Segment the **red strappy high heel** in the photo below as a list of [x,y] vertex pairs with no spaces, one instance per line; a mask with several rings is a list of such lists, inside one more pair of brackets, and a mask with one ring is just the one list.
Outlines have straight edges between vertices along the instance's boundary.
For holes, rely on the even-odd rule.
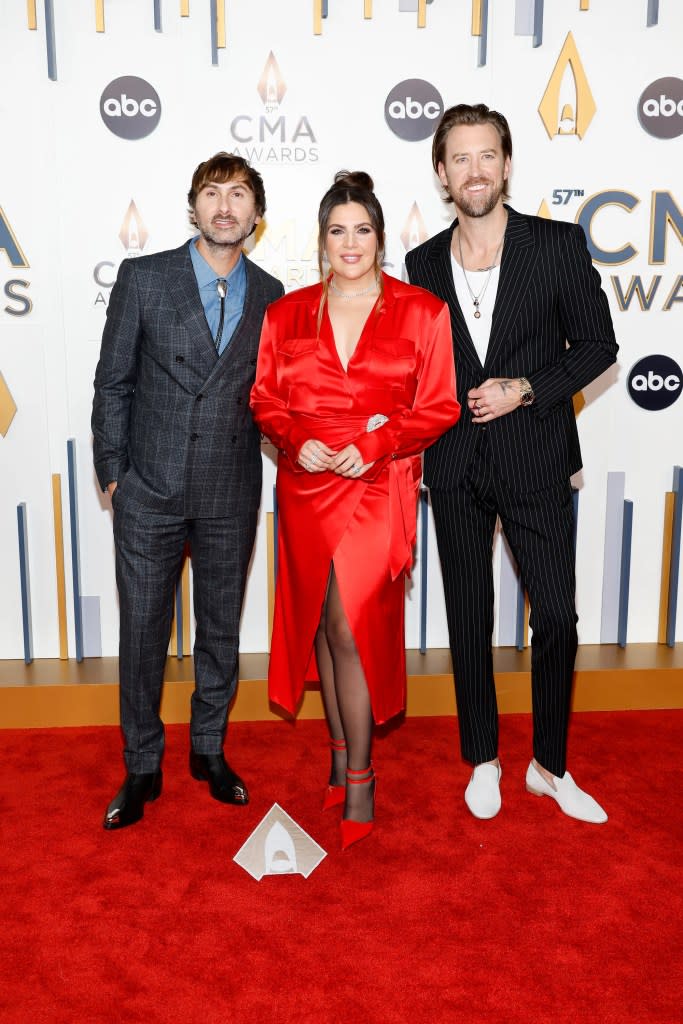
[[[329,784],[325,791],[322,809],[324,811],[340,805],[344,803],[346,790],[345,785],[338,786]],[[330,746],[333,751],[340,752],[346,750],[346,745],[345,740],[330,739]]]
[[[367,837],[373,829],[374,821],[361,822],[343,818],[340,823],[341,837],[341,847],[343,851],[353,844]],[[370,783],[372,787],[373,799],[373,809],[376,782],[373,768],[371,764],[367,769],[359,770],[346,769],[347,785],[358,785]]]

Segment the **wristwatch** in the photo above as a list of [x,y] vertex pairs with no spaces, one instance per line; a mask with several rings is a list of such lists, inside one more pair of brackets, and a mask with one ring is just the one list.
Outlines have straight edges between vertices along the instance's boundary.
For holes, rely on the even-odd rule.
[[519,392],[520,404],[523,406],[530,406],[534,401],[535,397],[533,389],[528,379],[521,377],[518,380],[520,390]]

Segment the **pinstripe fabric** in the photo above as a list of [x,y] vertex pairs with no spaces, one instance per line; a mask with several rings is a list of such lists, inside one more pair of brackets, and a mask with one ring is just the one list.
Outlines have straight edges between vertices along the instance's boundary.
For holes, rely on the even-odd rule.
[[451,313],[457,371],[458,397],[463,409],[459,422],[425,453],[425,485],[451,488],[462,478],[472,458],[479,430],[466,406],[467,392],[490,377],[528,377],[536,395],[534,406],[519,409],[488,424],[492,461],[504,480],[514,488],[536,491],[568,477],[581,468],[579,441],[571,398],[615,361],[617,348],[607,300],[589,255],[582,229],[575,225],[522,215],[508,207],[508,219],[490,341],[484,366],[480,363],[455,293],[450,262],[451,235],[456,224],[405,255],[410,281],[428,289],[447,302]]
[[[532,703],[534,715],[534,753],[539,763],[560,777],[565,771],[567,719],[576,645],[574,586],[573,513],[569,477],[581,467],[580,448],[571,397],[615,361],[617,350],[608,304],[579,227],[520,214],[508,207],[508,219],[490,340],[484,365],[480,363],[455,293],[450,258],[451,237],[456,223],[405,256],[411,282],[429,289],[449,304],[451,316],[459,398],[463,411],[459,422],[425,453],[425,482],[430,488],[443,575],[463,756],[476,764],[497,757],[498,725],[491,650],[493,623],[492,539],[498,514],[529,593],[532,630]],[[490,377],[528,377],[537,396],[532,407],[520,408],[483,426],[475,423],[466,403],[468,391]]]
[[92,420],[95,468],[101,486],[118,481],[113,500],[117,577],[120,600],[120,701],[126,765],[131,772],[152,772],[158,767],[163,750],[163,726],[158,715],[162,680],[170,632],[175,586],[186,543],[190,543],[194,570],[195,635],[195,682],[190,730],[193,748],[201,754],[221,751],[227,720],[228,703],[236,681],[240,615],[261,490],[260,436],[249,410],[249,395],[254,378],[261,326],[267,304],[283,295],[282,284],[247,260],[247,290],[243,314],[226,351],[218,357],[204,314],[187,244],[175,250],[123,262],[111,296],[96,375]]

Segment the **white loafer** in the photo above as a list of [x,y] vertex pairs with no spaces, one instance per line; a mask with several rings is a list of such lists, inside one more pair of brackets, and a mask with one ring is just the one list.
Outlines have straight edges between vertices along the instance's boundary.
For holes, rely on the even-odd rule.
[[568,771],[560,778],[553,776],[555,790],[551,787],[531,761],[526,774],[526,788],[528,792],[538,796],[549,796],[556,800],[562,811],[569,816],[585,822],[600,824],[608,821],[608,816],[602,807],[588,794],[579,788]]
[[464,795],[465,801],[473,816],[479,819],[489,819],[495,817],[501,809],[501,796],[499,784],[502,773],[500,766],[484,763],[475,767]]

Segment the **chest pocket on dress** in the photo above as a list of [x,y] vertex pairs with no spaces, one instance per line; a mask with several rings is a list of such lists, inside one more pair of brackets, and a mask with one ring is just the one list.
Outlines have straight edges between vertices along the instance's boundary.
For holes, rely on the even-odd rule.
[[289,390],[294,386],[305,381],[309,382],[315,378],[319,343],[319,339],[315,337],[307,337],[303,338],[289,338],[278,342],[278,358],[281,383]]
[[375,382],[394,389],[405,389],[409,377],[414,376],[415,368],[416,346],[412,340],[401,338],[375,338],[373,346],[371,371]]

